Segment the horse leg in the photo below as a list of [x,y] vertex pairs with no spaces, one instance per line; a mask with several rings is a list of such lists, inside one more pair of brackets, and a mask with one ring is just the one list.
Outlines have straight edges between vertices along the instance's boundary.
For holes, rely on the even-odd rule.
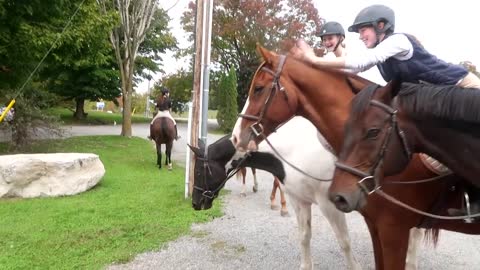
[[410,228],[407,226],[403,226],[397,223],[393,224],[379,224],[383,226],[378,226],[379,236],[382,246],[383,262],[384,268],[390,270],[404,270],[406,262],[406,256],[409,242]]
[[255,168],[251,168],[252,173],[254,180],[253,192],[256,193],[258,190],[258,184],[256,176],[256,170]]
[[246,197],[246,182],[245,184],[246,175],[247,171],[245,167],[244,167],[240,169],[240,171],[242,179],[242,186],[240,194],[241,197]]
[[407,254],[406,259],[406,265],[405,269],[408,270],[415,270],[417,269],[418,253],[418,249],[420,245],[424,233],[424,229],[415,228],[411,228],[410,230],[408,246]]
[[361,268],[355,257],[352,252],[351,245],[351,241],[348,228],[346,221],[345,214],[337,210],[334,205],[328,202],[325,198],[319,201],[319,207],[325,217],[329,223],[337,239],[337,241],[345,256],[347,263],[347,268],[356,270]]
[[171,154],[172,150],[171,152],[173,146],[173,142],[170,142],[166,144],[166,165],[168,166],[168,170],[172,170]]
[[275,177],[274,179],[271,194],[270,198],[271,202],[271,209],[274,210],[278,210],[279,208],[275,201],[276,195],[276,191],[278,187],[279,189],[279,185]]
[[288,210],[286,204],[286,199],[284,191],[282,186],[280,183],[279,179],[276,176],[274,180],[274,181],[278,187],[278,188],[280,192],[281,202],[281,212],[280,210],[281,216],[283,216],[284,217],[289,215]]
[[365,220],[371,237],[373,247],[376,270],[384,270],[383,257],[383,253],[380,239],[378,233],[377,226],[376,228],[375,223],[371,222],[366,216],[364,220]]
[[310,244],[311,238],[311,203],[302,202],[295,197],[293,195],[290,200],[295,212],[297,220],[299,231],[299,239],[301,247],[301,261],[300,270],[311,270],[313,266],[311,254],[311,248]]
[[161,144],[157,143],[156,142],[157,154],[157,164],[160,170],[162,166],[161,161],[162,157],[161,148]]

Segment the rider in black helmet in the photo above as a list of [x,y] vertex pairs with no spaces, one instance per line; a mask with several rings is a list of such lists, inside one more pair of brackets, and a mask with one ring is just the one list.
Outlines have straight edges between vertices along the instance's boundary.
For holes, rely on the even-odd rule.
[[[448,63],[438,58],[427,51],[413,35],[402,33],[395,33],[395,15],[392,9],[383,5],[372,5],[360,10],[353,23],[348,29],[351,32],[359,33],[360,38],[368,49],[366,53],[356,54],[349,53],[348,55],[331,59],[316,57],[311,48],[303,41],[297,42],[297,47],[293,49],[295,57],[319,67],[327,67],[354,70],[358,72],[367,70],[374,66],[377,66],[384,80],[388,82],[395,78],[408,82],[417,83],[423,82],[441,85],[455,85],[468,88],[480,88],[480,79],[462,66]],[[469,184],[468,188],[471,200],[470,204],[472,212],[480,212],[480,190]],[[450,215],[459,215],[466,214],[462,209],[449,209]]]
[[[159,111],[151,122],[152,123],[158,117],[167,117],[171,119],[174,122],[176,135],[174,140],[178,140],[180,138],[181,138],[178,134],[177,125],[175,119],[171,116],[170,112],[172,105],[169,95],[170,95],[169,89],[165,87],[163,87],[161,91],[161,95],[156,99],[156,107]],[[149,139],[151,139],[151,136],[148,136]]]
[[319,36],[321,37],[323,47],[325,47],[328,52],[334,53],[336,57],[343,56],[345,52],[344,50],[345,46],[344,41],[345,37],[345,33],[344,29],[340,23],[333,21],[331,21],[324,24],[321,28],[319,32]]

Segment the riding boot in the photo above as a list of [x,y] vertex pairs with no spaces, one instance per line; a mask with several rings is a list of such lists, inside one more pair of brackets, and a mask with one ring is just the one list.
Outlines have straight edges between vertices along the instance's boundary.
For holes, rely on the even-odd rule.
[[182,137],[178,135],[177,125],[175,125],[175,131],[176,135],[175,136],[175,140],[177,140],[181,138]]
[[[460,216],[471,215],[480,213],[480,188],[477,187],[469,184],[467,185],[466,186],[466,193],[468,194],[469,206],[469,212],[468,210],[465,202],[463,207],[459,209],[457,208],[449,208],[447,211],[450,216]],[[479,218],[474,218],[473,220],[477,222],[480,220]]]

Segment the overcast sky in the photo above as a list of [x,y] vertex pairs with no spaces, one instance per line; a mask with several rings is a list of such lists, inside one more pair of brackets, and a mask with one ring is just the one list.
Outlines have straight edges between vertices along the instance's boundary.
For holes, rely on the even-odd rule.
[[[368,0],[335,0],[325,1],[315,0],[313,1],[319,12],[320,16],[328,21],[332,20],[337,21],[343,25],[345,29],[352,24],[356,15],[362,8],[374,4],[383,4],[389,6],[395,11],[396,19],[395,31],[415,35],[429,52],[448,62],[457,63],[467,60],[480,67],[480,12],[474,5],[475,1],[467,0],[445,1],[397,0],[380,0],[376,1]],[[183,12],[187,7],[190,0],[162,0],[160,5],[164,8],[170,8],[174,3],[179,2],[168,12],[171,18],[170,27],[179,42],[181,47],[185,47],[185,35],[180,26],[180,18]],[[364,50],[364,44],[360,42],[356,33],[347,33],[346,40],[348,51]],[[169,53],[165,58],[164,70],[171,74],[186,63],[173,59]],[[369,72],[363,74],[366,78],[380,83],[383,82],[375,67]],[[138,91],[143,92],[147,91],[147,81],[139,86]]]

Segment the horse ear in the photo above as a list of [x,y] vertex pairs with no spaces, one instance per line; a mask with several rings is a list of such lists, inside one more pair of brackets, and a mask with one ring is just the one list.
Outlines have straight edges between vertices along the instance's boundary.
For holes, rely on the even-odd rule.
[[189,148],[193,151],[195,155],[199,157],[203,157],[203,151],[201,151],[201,149],[197,147],[195,147],[189,144],[187,144]]
[[256,45],[256,49],[258,53],[262,56],[263,59],[266,63],[271,64],[273,60],[274,57],[277,56],[275,53],[268,50],[262,46],[258,43]]

